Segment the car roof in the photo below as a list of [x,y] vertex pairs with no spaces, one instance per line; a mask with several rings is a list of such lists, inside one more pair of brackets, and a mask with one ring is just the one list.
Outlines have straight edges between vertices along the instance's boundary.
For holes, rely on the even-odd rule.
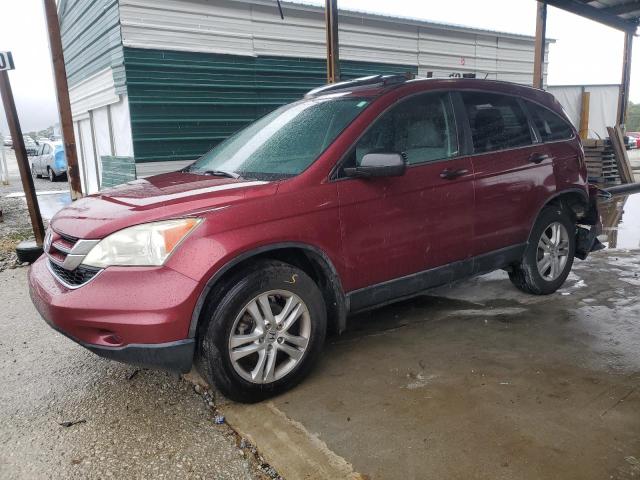
[[[395,90],[406,90],[407,94],[433,90],[457,90],[480,91],[519,96],[540,103],[557,111],[561,111],[562,107],[552,94],[544,90],[516,83],[498,80],[467,78],[412,78],[408,75],[382,75],[367,77],[363,77],[318,88],[307,93],[306,98],[319,98],[330,95],[341,94],[345,96],[370,97],[378,97]],[[385,83],[384,79],[392,79]],[[405,92],[398,92],[402,95]]]

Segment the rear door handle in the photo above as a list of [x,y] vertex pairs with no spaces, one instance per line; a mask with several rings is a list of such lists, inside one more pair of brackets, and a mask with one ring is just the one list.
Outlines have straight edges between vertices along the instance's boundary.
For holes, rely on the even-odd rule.
[[533,163],[538,164],[545,160],[552,158],[549,155],[541,153],[532,153],[529,158],[529,161]]
[[460,169],[454,170],[447,168],[440,173],[440,177],[443,179],[451,180],[459,177],[464,175],[468,173],[468,169]]

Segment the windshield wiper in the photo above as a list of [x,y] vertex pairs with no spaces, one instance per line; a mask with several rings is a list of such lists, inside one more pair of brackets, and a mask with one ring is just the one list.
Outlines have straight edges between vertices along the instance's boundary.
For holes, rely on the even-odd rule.
[[219,176],[236,179],[240,178],[240,175],[234,172],[230,172],[221,170],[207,170],[202,172],[202,174],[207,175],[215,176]]

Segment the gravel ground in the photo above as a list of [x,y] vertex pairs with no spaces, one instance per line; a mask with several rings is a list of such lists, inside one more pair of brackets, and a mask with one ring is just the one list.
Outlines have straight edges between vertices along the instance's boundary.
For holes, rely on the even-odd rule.
[[263,471],[274,473],[266,464],[262,471],[251,452],[256,450],[243,441],[244,450],[238,448],[241,441],[226,424],[215,425],[214,414],[189,382],[173,374],[139,369],[99,358],[50,329],[33,309],[26,287],[26,267],[0,272],[0,304],[4,306],[0,319],[0,451],[0,478],[38,478],[61,479],[84,478],[171,478],[256,479],[270,478]]
[[[20,198],[5,198],[0,192],[0,208],[2,211],[2,221],[0,221],[0,272],[8,268],[16,268],[18,265],[15,250],[16,245],[22,240],[32,237],[33,235],[28,213],[25,201]],[[49,223],[45,221],[45,227]]]
[[[16,262],[15,247],[21,240],[32,237],[31,225],[26,204],[24,198],[6,198],[6,195],[23,191],[18,169],[13,150],[8,149],[6,152],[10,181],[9,185],[0,185],[0,208],[2,215],[0,222],[0,272],[8,268],[13,268],[17,266]],[[34,179],[35,191],[67,191],[69,187],[66,181],[51,182],[47,179]],[[48,222],[44,218],[45,228]]]

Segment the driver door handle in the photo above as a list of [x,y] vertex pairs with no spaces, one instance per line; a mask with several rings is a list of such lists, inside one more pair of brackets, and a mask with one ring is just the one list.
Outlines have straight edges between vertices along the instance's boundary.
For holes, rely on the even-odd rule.
[[532,153],[529,158],[529,161],[533,163],[538,164],[547,159],[551,158],[549,155],[541,153]]
[[468,169],[460,169],[454,170],[447,168],[440,173],[440,177],[443,179],[452,180],[468,173]]

